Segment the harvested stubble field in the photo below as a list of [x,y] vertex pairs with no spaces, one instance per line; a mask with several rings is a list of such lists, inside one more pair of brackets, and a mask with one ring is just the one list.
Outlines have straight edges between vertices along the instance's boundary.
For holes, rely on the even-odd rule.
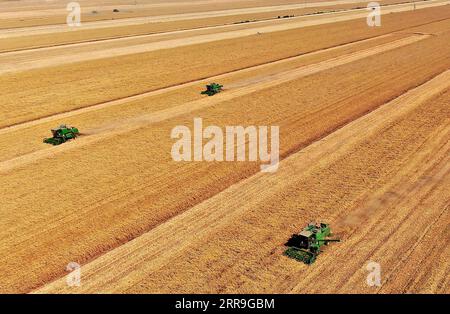
[[[0,292],[99,293],[212,292],[315,293],[332,292],[391,293],[395,292],[448,293],[449,272],[448,257],[450,188],[450,6],[446,0],[427,3],[386,6],[380,27],[368,28],[364,10],[351,10],[362,3],[355,1],[309,3],[307,9],[298,8],[299,0],[217,1],[213,8],[204,1],[141,1],[141,7],[120,17],[120,24],[110,20],[108,28],[95,20],[71,39],[70,32],[56,20],[64,8],[31,0],[14,2],[10,7],[0,0],[0,7],[9,9],[0,15],[0,27],[7,28],[0,41],[0,91],[4,97],[0,106],[0,168],[2,200],[0,204]],[[277,173],[260,173],[260,162],[175,162],[171,155],[171,129],[182,124],[191,128],[195,117],[201,117],[205,126],[280,126],[280,164]],[[343,242],[329,246],[310,267],[283,256],[284,242],[312,220],[329,222]],[[78,126],[84,136],[57,147],[42,144],[50,129],[62,123]],[[242,9],[255,19],[269,18],[262,11],[272,6],[288,6],[296,17],[239,24]],[[366,283],[368,261],[379,262],[383,270],[382,287],[369,287]],[[68,287],[65,278],[68,262],[82,264],[82,287]],[[85,10],[108,10],[115,6],[128,10],[125,1],[80,1]],[[214,81],[224,84],[225,90],[212,98],[199,94],[205,84]],[[301,17],[314,8],[334,8],[347,11]],[[24,12],[22,31],[11,28],[10,17]],[[189,13],[190,19],[158,21]],[[142,17],[150,17],[159,22],[149,23]]]

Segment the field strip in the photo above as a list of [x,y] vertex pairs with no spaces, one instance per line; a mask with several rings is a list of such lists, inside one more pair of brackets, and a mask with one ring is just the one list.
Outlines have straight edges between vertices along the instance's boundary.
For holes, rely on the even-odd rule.
[[[27,10],[39,8],[42,4],[40,0],[28,0],[25,2],[11,2],[4,0],[0,3],[0,7],[8,7],[12,12],[23,9],[27,9]],[[203,4],[225,3],[230,0],[207,0],[183,1],[165,2],[161,0],[161,2],[152,3],[151,6],[157,8],[164,6],[173,6],[184,5]],[[119,7],[135,7],[135,5],[130,5],[129,1],[123,0],[106,0],[98,1],[98,5],[105,5],[110,6],[115,5]],[[45,5],[50,8],[57,8],[61,7],[55,2],[50,2]],[[79,0],[79,3],[84,5],[86,3],[92,4],[93,0]],[[251,0],[239,0],[236,2],[246,2]]]
[[[89,22],[85,22],[75,30],[94,30],[115,27],[133,26],[146,24],[194,20],[196,18],[193,17],[185,19],[181,18],[182,14],[177,15],[173,16],[171,20],[167,20],[163,17],[154,17],[156,16],[133,18],[128,18],[113,20],[106,20]],[[36,35],[48,34],[65,33],[73,31],[74,29],[69,27],[65,24],[34,26],[18,28],[2,29],[2,34],[0,34],[0,39]],[[210,29],[222,27],[236,27],[240,25],[229,25],[225,24],[221,25],[205,27],[205,29]],[[284,23],[288,23],[291,19],[288,20],[284,19],[280,19],[273,22]],[[266,19],[258,21],[252,21],[252,24],[267,23]],[[235,16],[235,14],[231,14],[229,15],[219,15],[215,17]],[[309,16],[297,16],[292,18],[306,18]],[[444,1],[442,0],[428,0],[425,2],[436,1]],[[175,16],[181,16],[180,19],[175,18]],[[357,9],[345,10],[348,11],[353,11]],[[188,15],[195,15],[195,12]],[[392,4],[389,6],[393,6],[397,4]],[[320,13],[319,16],[326,13]],[[331,12],[336,14],[337,12]]]
[[[402,167],[400,171],[388,176],[388,180],[382,183],[383,189],[369,189],[355,201],[355,205],[344,211],[340,211],[337,218],[333,220],[334,230],[344,236],[345,247],[340,249],[331,256],[325,256],[321,263],[316,271],[304,274],[293,287],[283,287],[293,293],[303,291],[314,292],[323,289],[330,292],[335,291],[351,291],[359,289],[371,289],[365,285],[365,272],[355,273],[355,269],[349,268],[345,269],[336,268],[336,260],[342,260],[342,257],[351,254],[355,247],[368,248],[365,253],[358,254],[352,261],[359,268],[370,260],[374,260],[384,265],[391,265],[401,263],[411,254],[411,250],[421,241],[422,237],[411,232],[411,225],[417,233],[424,235],[429,226],[441,213],[441,209],[437,203],[432,211],[425,213],[423,201],[429,198],[430,194],[440,195],[439,191],[448,177],[448,166],[450,142],[448,141],[450,126],[444,124],[434,130],[426,137],[424,142],[408,161]],[[340,277],[334,282],[340,282],[340,285],[323,287],[324,283],[321,278],[335,278],[338,272]],[[390,268],[383,277],[383,287],[387,278],[395,274],[394,270]],[[382,228],[386,221],[390,221],[395,228],[388,230]],[[368,234],[378,234],[372,239]],[[386,252],[396,252],[393,256]],[[313,284],[321,282],[322,286]],[[393,258],[395,261],[386,261]],[[401,247],[391,248],[397,245]],[[378,228],[382,230],[373,230]]]
[[[421,241],[416,243],[409,253],[407,260],[402,260],[402,263],[398,263],[391,272],[392,276],[388,277],[389,283],[384,285],[379,289],[379,293],[448,293],[448,286],[450,270],[450,266],[445,262],[450,254],[450,250],[447,241],[450,236],[449,232],[448,223],[450,219],[449,213],[450,205],[447,204],[441,213],[426,229],[422,236]],[[417,265],[421,265],[421,268],[416,268],[412,274],[401,270],[407,268],[412,268]],[[447,170],[447,180],[442,184],[450,187],[449,173]],[[433,270],[431,277],[429,272],[420,272],[423,268]],[[450,165],[450,160],[446,162]]]
[[[194,241],[205,237],[217,227],[229,221],[235,216],[242,214],[242,200],[246,200],[246,205],[261,201],[246,194],[256,195],[263,190],[267,192],[279,188],[280,176],[287,177],[285,185],[289,184],[292,173],[299,175],[305,172],[319,160],[331,155],[335,158],[345,155],[349,149],[365,139],[363,135],[372,134],[382,129],[413,110],[434,96],[441,93],[450,87],[450,70],[439,75],[422,85],[405,93],[401,96],[366,115],[351,122],[342,128],[283,160],[277,173],[270,175],[259,173],[234,185],[204,202],[169,220],[143,235],[111,251],[82,267],[83,281],[83,287],[67,290],[64,277],[34,291],[39,293],[58,292],[91,292],[100,290],[113,291],[112,286],[119,287],[121,283],[125,286],[133,285],[132,276],[143,272],[147,275],[170,262],[175,255],[184,250]],[[141,266],[140,270],[137,265]]]
[[[88,22],[83,23],[80,29],[86,30],[89,29],[108,28],[114,26],[127,26],[161,22],[176,21],[194,19],[213,17],[231,16],[248,13],[256,13],[276,11],[276,7],[280,10],[293,9],[299,9],[306,8],[304,4],[294,4],[296,5],[275,6],[258,8],[254,8],[231,10],[226,10],[205,12],[169,15],[119,19],[113,21],[109,20]],[[8,38],[3,36],[9,36],[12,34],[17,34],[13,36],[23,36],[22,32],[27,34],[25,35],[62,32],[68,32],[72,30],[65,25],[58,25],[34,26],[28,27],[7,29],[1,30],[5,34],[0,34],[0,38]],[[330,1],[331,3],[340,4],[357,3],[362,1],[350,0],[352,1]],[[441,0],[429,0],[429,3]],[[319,4],[324,2],[318,2],[314,4]],[[246,10],[243,12],[240,10]]]
[[[82,13],[87,13],[93,10],[110,11],[114,9],[124,10],[122,11],[133,10],[158,9],[168,7],[175,7],[184,6],[189,7],[197,5],[213,4],[221,3],[230,4],[230,0],[208,0],[204,1],[197,1],[193,2],[183,1],[171,3],[172,2],[150,3],[130,4],[106,5],[102,4],[96,5],[89,4],[87,5],[81,4]],[[322,6],[322,3],[332,3],[330,5],[358,2],[354,0],[331,1],[323,1],[315,2],[315,1],[300,3],[259,6],[254,7],[234,8],[219,10],[194,13],[185,13],[166,15],[163,16],[169,16],[185,14],[205,14],[225,11],[234,11],[247,13],[248,10],[265,10],[261,12],[271,9],[276,10],[280,7],[286,7],[287,9],[301,5],[304,7],[314,7],[317,5]],[[0,19],[35,17],[43,16],[48,17],[56,15],[65,15],[67,12],[64,7],[59,6],[56,8],[46,8],[48,9],[37,8],[22,10],[13,10],[7,11],[8,7],[4,12],[0,12]],[[244,1],[236,1],[239,2],[246,2]],[[232,5],[236,5],[234,2]]]
[[[30,53],[25,51],[13,52],[0,55],[0,74],[15,72],[79,62],[120,56],[173,48],[205,43],[253,35],[259,32],[273,32],[287,30],[294,28],[300,27],[300,23],[304,26],[305,22],[300,22],[287,25],[282,25],[268,26],[260,28],[239,30],[215,34],[200,35],[187,38],[175,39],[130,46],[121,47],[109,49],[101,49],[94,51],[87,51],[78,53],[74,50],[66,47],[60,47],[44,48],[37,53],[33,51]],[[45,51],[48,49],[62,51],[56,55],[52,56],[46,56]],[[312,25],[317,25],[315,20]],[[75,44],[84,46],[87,44]]]
[[[144,39],[149,38],[156,39],[160,37],[174,36],[174,38],[178,38],[180,36],[197,35],[205,33],[218,33],[230,30],[236,30],[250,28],[255,26],[260,26],[278,24],[286,24],[292,22],[292,17],[289,19],[269,19],[253,20],[247,23],[230,23],[228,22],[223,24],[219,23],[212,25],[201,26],[181,28],[170,30],[171,29],[165,30],[148,31],[148,33],[129,34],[112,36],[106,36],[95,38],[90,38],[83,40],[79,40],[72,42],[49,44],[41,46],[32,46],[10,50],[0,51],[0,55],[8,55],[21,52],[30,52],[45,49],[49,51],[63,47],[68,48],[73,48],[87,46],[91,46],[103,43],[113,43],[128,42],[131,40]],[[13,39],[24,37],[35,36],[26,34],[22,36],[10,36],[0,33],[0,40]],[[357,9],[342,9],[339,13],[350,11]],[[307,15],[302,18],[315,18],[315,15]],[[323,14],[336,14],[339,12],[329,12],[327,13],[320,13]],[[52,33],[47,33],[43,34],[37,34],[37,36],[42,35],[52,35]],[[81,30],[76,32],[84,31],[84,29]],[[108,27],[106,31],[112,27]]]
[[[308,12],[292,16],[288,19],[279,19],[276,17],[259,17],[243,16],[247,19],[245,23],[240,23],[228,20],[218,20],[214,22],[192,25],[183,26],[182,21],[172,22],[166,23],[168,28],[152,28],[150,24],[134,25],[125,32],[120,32],[114,35],[114,32],[126,28],[126,26],[112,27],[103,30],[107,35],[84,36],[67,41],[61,41],[39,43],[32,40],[37,36],[49,36],[52,33],[24,36],[26,40],[31,38],[29,45],[17,45],[10,47],[6,47],[0,51],[0,55],[17,52],[26,52],[37,51],[41,49],[79,47],[84,44],[88,46],[103,43],[117,44],[123,42],[150,39],[157,40],[157,37],[179,37],[204,33],[213,32],[217,33],[223,30],[231,29],[236,30],[251,27],[255,25],[267,25],[287,23],[295,17],[304,19],[313,18],[318,14],[335,14],[360,9],[360,8],[343,7],[332,11],[329,7],[323,12],[315,14]],[[145,26],[149,28],[147,31],[137,30],[133,32],[132,27]],[[75,37],[82,33],[86,34],[95,30],[82,30],[74,32]],[[381,4],[382,8],[386,7],[393,4]],[[426,2],[431,0],[420,0],[419,2]],[[7,39],[0,39],[0,44]],[[18,38],[12,37],[11,40],[17,40],[20,36]],[[401,4],[406,3],[398,0]],[[239,16],[233,16],[232,17],[239,18]],[[109,35],[108,31],[113,33]],[[172,23],[177,23],[176,26]],[[138,42],[133,43],[138,45]]]
[[287,71],[263,78],[258,82],[221,93],[212,98],[204,98],[160,111],[123,121],[119,124],[97,130],[87,130],[86,133],[93,134],[59,147],[54,147],[35,152],[9,160],[0,163],[0,172],[8,172],[15,168],[55,154],[60,153],[78,147],[91,144],[101,140],[107,137],[112,137],[121,134],[127,133],[145,126],[189,113],[198,110],[212,106],[228,100],[291,81],[296,79],[349,63],[390,50],[414,43],[429,37],[429,35],[413,35],[393,42],[377,46],[373,48],[360,51],[341,56],[314,64]]
[[[95,60],[147,52],[199,44],[237,38],[254,35],[258,33],[268,33],[281,31],[310,26],[349,20],[366,17],[368,13],[350,12],[353,14],[320,18],[316,20],[295,22],[286,24],[268,26],[218,33],[201,35],[185,38],[175,39],[121,47],[106,49],[98,49],[94,51],[84,51],[78,52],[74,49],[66,49],[66,47],[58,47],[44,48],[37,51],[26,52],[26,51],[11,52],[4,55],[0,55],[0,74],[16,72],[48,67],[91,60]],[[57,49],[58,54],[51,56],[46,55],[46,49]],[[390,12],[408,11],[412,8],[403,8],[384,10]],[[436,4],[428,4],[423,7],[436,6],[440,6],[442,3]],[[87,45],[85,43],[76,45]]]
[[[308,8],[313,7],[319,7],[357,3],[361,2],[361,0],[343,0],[339,1],[330,1],[320,2],[304,3],[280,5],[234,9],[221,10],[201,12],[191,13],[185,13],[155,16],[146,17],[128,18],[124,22],[122,18],[114,21],[119,24],[132,22],[137,23],[147,23],[173,21],[194,19],[216,17],[254,13],[260,13]],[[22,12],[0,12],[0,19],[9,18],[21,18],[45,15],[47,17],[53,15],[66,15],[66,11],[64,9],[60,10],[37,10]],[[139,4],[140,9],[150,8],[155,6],[155,4]],[[104,24],[103,20],[102,21],[90,22],[87,24]],[[85,10],[89,10],[89,7],[81,7]],[[111,10],[118,7],[109,7]],[[101,8],[105,11],[108,7]],[[105,23],[110,25],[110,20]],[[129,7],[134,9],[134,5]],[[93,10],[96,7],[92,7]]]
[[[353,226],[352,234],[345,239],[345,247],[339,248],[339,253],[327,256],[322,260],[318,270],[302,277],[296,286],[290,289],[290,293],[297,293],[307,291],[313,293],[324,289],[329,292],[338,291],[353,291],[360,289],[369,291],[368,287],[364,287],[366,272],[355,272],[355,268],[360,269],[369,261],[374,260],[383,265],[392,265],[384,271],[382,287],[393,285],[399,286],[398,277],[402,272],[397,272],[397,268],[404,269],[405,265],[409,259],[414,259],[423,254],[415,251],[417,247],[422,246],[428,232],[445,212],[445,202],[441,199],[439,204],[433,198],[446,193],[444,188],[449,178],[448,164],[449,160],[448,153],[450,148],[448,139],[450,128],[447,126],[438,133],[433,133],[437,138],[428,138],[425,149],[435,144],[436,156],[429,155],[424,157],[416,156],[415,160],[420,159],[424,164],[416,164],[410,175],[415,176],[420,173],[418,180],[424,182],[420,184],[407,177],[406,172],[402,169],[402,180],[407,183],[400,183],[400,187],[390,185],[389,189],[381,196],[380,200],[370,197],[367,201],[377,203],[376,208],[371,205],[364,207],[372,213],[365,220],[360,222],[359,226]],[[368,248],[351,260],[355,266],[344,269],[337,269],[333,266],[336,260],[343,260],[343,256],[351,255],[355,247],[361,247]],[[332,278],[339,277],[334,281],[342,284],[326,287],[323,281],[319,287],[320,279],[325,277]],[[388,221],[397,227],[386,230],[382,226]],[[418,262],[410,268],[416,271],[424,271]],[[372,289],[370,293],[380,293],[380,289]],[[425,250],[426,258],[429,257],[430,250]],[[431,156],[438,162],[430,162]],[[372,239],[369,234],[377,234]],[[338,225],[335,221],[334,225]]]
[[[221,74],[298,55],[401,30],[408,30],[411,26],[435,24],[427,28],[433,33],[437,26],[443,25],[443,29],[449,29],[449,10],[438,8],[388,15],[384,20],[387,28],[378,28],[368,33],[363,20],[355,20],[337,24],[333,30],[335,34],[330,37],[331,42],[326,39],[327,25],[276,33],[250,36],[223,42],[218,42],[159,51],[145,54],[131,55],[72,64],[1,76],[3,93],[6,98],[2,105],[4,116],[2,128],[8,126],[118,99]],[[244,61],[232,59],[242,46],[249,47],[242,52],[247,56]],[[414,16],[414,22],[397,24],[397,20],[403,16]],[[274,56],[270,57],[265,52],[271,44],[272,39],[279,43],[273,47]],[[18,79],[27,81],[27,88],[23,89],[15,83]],[[186,68],[174,65],[184,63],[184,56],[189,56],[189,61],[186,61]],[[137,75],[130,75],[128,68],[133,66]],[[203,60],[207,60],[211,54],[217,56],[205,64]],[[22,100],[15,105],[13,99],[17,96]],[[355,29],[355,34],[351,36],[348,27]],[[308,31],[318,34],[309,39]],[[426,16],[432,16],[438,21],[430,21]],[[250,49],[254,42],[258,50]],[[161,57],[161,62],[153,57]],[[122,80],[127,87],[123,89]],[[68,103],[68,96],[73,100]],[[203,88],[197,85],[196,89]]]
[[[270,23],[287,24],[299,22],[296,20],[302,20],[299,27],[329,23],[354,19],[362,17],[367,17],[367,11],[365,7],[364,9],[353,9],[336,12],[320,13],[311,15],[297,16],[289,19],[271,20]],[[66,25],[54,25],[52,26],[43,26],[18,28],[2,30],[0,34],[0,39],[34,35],[70,32],[74,30]],[[145,21],[138,21],[115,20],[113,21],[104,21],[84,23],[76,30],[83,30],[107,28],[119,26],[128,26],[145,24]],[[414,10],[413,3],[403,3],[399,4],[385,5],[381,7],[384,14],[396,12],[401,12]],[[422,9],[445,5],[450,3],[450,0],[430,0],[416,3],[416,9]],[[206,27],[202,29],[228,28],[234,28],[242,26],[240,23],[236,25],[224,25]],[[267,24],[268,21],[263,20],[254,22],[246,26],[252,26],[260,24]],[[323,23],[314,20],[325,20]],[[330,16],[336,17],[335,21]],[[186,32],[187,30],[175,32]],[[146,18],[138,18],[142,20]]]
[[[239,74],[249,73],[254,71],[288,63],[294,61],[300,60],[307,57],[344,48],[357,46],[357,45],[389,37],[393,37],[392,33],[383,35],[344,44],[329,48],[319,50],[284,59],[234,71],[211,77],[201,79],[169,87],[151,91],[141,94],[123,98],[73,110],[21,123],[6,127],[0,128],[0,135],[48,122],[55,121],[73,116],[106,108],[121,105],[125,103],[142,99],[149,97],[158,95],[200,84],[201,82],[220,80]],[[229,86],[224,87],[228,88]]]
[[[99,48],[93,51],[81,49],[86,47],[87,43],[75,44],[69,49],[65,46],[44,48],[38,50],[26,51],[27,50],[6,53],[0,55],[0,74],[17,72],[85,61],[122,56],[132,54],[143,53],[166,49],[181,47],[249,36],[261,33],[269,33],[299,28],[304,27],[349,20],[366,17],[367,12],[354,14],[329,17],[315,20],[252,28],[219,33],[199,35],[186,38],[179,38],[141,44],[133,45],[127,45],[120,47],[103,49]],[[407,11],[412,8],[402,8],[401,11]],[[400,12],[393,9],[388,12]],[[47,51],[52,51],[53,55],[48,54]],[[80,51],[75,50],[75,45]],[[93,44],[99,44],[95,42]]]
[[[389,273],[385,274],[385,280],[392,283],[399,273],[401,273],[400,269],[404,266],[404,263],[416,252],[417,248],[424,245],[427,240],[426,237],[430,235],[433,228],[442,221],[443,216],[447,216],[449,209],[449,204],[441,211],[435,220],[429,223],[429,224],[421,234],[419,240],[412,245],[405,255],[403,255],[401,261],[391,269]],[[449,175],[449,171],[448,166],[447,168],[443,167],[440,172],[433,176],[441,180],[435,184],[449,184],[444,182],[444,177]],[[383,286],[377,290],[379,294],[386,288]],[[447,165],[450,163],[450,160],[447,156],[446,161]],[[447,144],[446,150],[447,155],[450,150]],[[413,191],[416,196],[419,191]],[[408,220],[414,221],[412,216]],[[449,133],[449,129],[447,129],[447,136]],[[440,230],[445,230],[445,226],[444,228]],[[440,238],[438,241],[442,241]]]

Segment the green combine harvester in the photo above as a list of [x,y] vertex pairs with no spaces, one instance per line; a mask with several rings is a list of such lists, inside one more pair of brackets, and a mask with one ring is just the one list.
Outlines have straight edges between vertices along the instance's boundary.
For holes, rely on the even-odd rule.
[[206,90],[201,93],[201,94],[205,94],[209,96],[212,96],[216,94],[221,92],[223,87],[224,86],[216,83],[211,83],[213,84],[206,85]]
[[62,125],[57,128],[51,130],[53,137],[44,139],[44,143],[50,144],[56,146],[56,145],[60,145],[70,140],[75,138],[80,135],[79,131],[77,128],[73,127],[69,127],[65,125]]
[[320,248],[324,245],[328,245],[329,242],[339,242],[339,239],[329,239],[331,232],[329,225],[324,223],[317,224],[315,223],[311,223],[298,234],[294,234],[285,245],[289,247],[284,254],[289,257],[309,265],[312,264],[320,253]]

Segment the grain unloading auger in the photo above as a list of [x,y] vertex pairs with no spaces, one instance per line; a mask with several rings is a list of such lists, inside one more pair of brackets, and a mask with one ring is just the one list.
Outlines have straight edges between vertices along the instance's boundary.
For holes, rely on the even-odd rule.
[[74,127],[69,127],[65,125],[60,125],[59,127],[51,130],[53,136],[51,138],[47,138],[42,142],[49,144],[56,146],[56,145],[60,145],[70,140],[75,138],[80,135],[80,133],[78,129]]
[[224,86],[216,83],[211,83],[213,84],[206,85],[206,90],[201,93],[201,94],[205,94],[209,96],[212,96],[216,94],[221,92],[223,87]]
[[285,245],[289,247],[284,254],[289,257],[305,263],[309,265],[313,263],[321,252],[320,248],[324,245],[327,245],[331,242],[339,242],[339,239],[330,239],[331,233],[329,225],[324,223],[317,224],[315,223],[310,223],[298,234],[294,234]]

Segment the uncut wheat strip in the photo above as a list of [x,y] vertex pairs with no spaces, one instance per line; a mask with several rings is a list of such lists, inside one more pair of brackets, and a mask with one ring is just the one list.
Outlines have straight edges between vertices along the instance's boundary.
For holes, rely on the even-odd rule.
[[[95,51],[77,52],[75,45],[86,45],[86,43],[80,44],[75,44],[70,47],[57,47],[43,48],[36,51],[25,51],[11,52],[0,56],[0,73],[10,73],[53,66],[78,62],[132,54],[186,46],[223,40],[249,36],[259,33],[269,33],[293,29],[302,27],[349,20],[366,17],[366,13],[359,13],[358,15],[352,16],[338,16],[316,20],[296,22],[278,25],[274,25],[210,34],[199,35],[186,38],[167,40],[144,44],[128,45],[121,47],[106,49],[96,49]],[[57,55],[47,56],[44,52],[49,49],[57,49],[61,51]]]
[[[293,24],[277,25],[254,28],[194,36],[186,38],[166,40],[162,41],[136,45],[128,45],[121,47],[106,49],[96,49],[95,51],[77,52],[75,47],[82,46],[86,46],[86,43],[82,44],[75,44],[69,47],[58,47],[44,48],[37,51],[25,51],[13,52],[0,55],[0,74],[17,72],[79,62],[127,55],[180,47],[242,37],[249,36],[259,33],[267,33],[288,30],[300,27],[299,23]],[[45,53],[48,49],[61,51],[59,54],[48,57]],[[318,25],[319,23],[309,24],[312,25]]]
[[[37,26],[2,30],[2,34],[0,34],[0,38],[6,38],[53,33],[70,32],[72,29],[64,25],[49,25],[47,26]],[[141,25],[149,22],[148,18],[137,18],[123,19],[111,21],[100,21],[83,23],[80,28],[87,30],[88,29],[97,29],[118,26]],[[291,18],[287,21],[282,19],[273,22],[284,24],[301,19],[308,21],[311,20],[326,18],[331,15],[332,16],[349,15],[345,20],[361,17],[366,17],[368,13],[358,14],[358,12],[366,11],[365,7],[364,9],[351,9],[344,12],[336,12],[320,13],[309,16],[299,16]],[[414,10],[414,7],[412,3],[402,3],[400,4],[390,4],[383,6],[383,13],[400,12]],[[415,9],[427,8],[444,5],[450,2],[447,0],[431,0],[421,3],[416,3]],[[266,23],[266,21],[257,21],[252,23],[256,25],[260,23]],[[352,17],[352,15],[356,13],[358,17]],[[237,25],[228,25],[229,28]]]
[[[253,14],[194,20],[152,23],[128,26],[113,26],[105,28],[83,30],[85,29],[77,30],[69,34],[75,36],[63,36],[67,33],[53,33],[21,36],[4,39],[0,39],[5,45],[0,54],[6,54],[20,51],[24,52],[37,51],[48,48],[74,47],[78,44],[85,44],[93,50],[97,47],[94,43],[98,44],[115,45],[125,44],[130,41],[135,45],[144,42],[163,40],[169,37],[172,39],[179,37],[185,37],[189,35],[198,35],[210,32],[220,33],[220,31],[244,29],[254,25],[258,26],[269,25],[276,23],[288,23],[293,17],[286,19],[278,19],[270,13]],[[323,7],[323,13],[335,13],[338,11],[347,11],[358,8],[364,7],[364,3],[357,3],[341,6]],[[278,13],[284,16],[290,12],[296,16],[314,17],[314,12],[318,13],[318,9],[309,8],[311,9],[299,9],[292,11],[282,11]],[[400,0],[386,0],[390,3],[383,2],[382,7],[398,3],[405,3]],[[239,23],[240,20],[250,21],[245,23]]]
[[[223,74],[178,85],[160,89],[133,96],[122,98],[124,99],[115,100],[58,114],[6,127],[0,128],[0,135],[35,126],[40,124],[64,119],[69,117],[120,105],[130,102],[167,93],[172,91],[181,89],[209,81],[220,80],[229,78],[235,75],[250,73],[254,71],[265,69],[279,65],[286,64],[304,59],[312,56],[347,48],[357,46],[361,44],[368,43],[382,39],[392,37],[393,39],[394,34],[386,34],[345,44],[292,57],[242,69]],[[253,81],[257,82],[258,80]]]
[[[118,45],[127,46],[138,46],[144,39],[148,39],[147,45],[150,42],[167,40],[168,37],[174,37],[168,39],[175,39],[184,36],[184,37],[216,33],[220,33],[230,31],[236,31],[244,29],[250,29],[255,26],[272,26],[275,24],[288,24],[293,21],[290,19],[275,19],[277,20],[264,21],[255,21],[250,24],[243,24],[220,25],[200,27],[200,28],[176,30],[147,34],[141,34],[112,38],[104,38],[100,40],[96,40],[70,43],[59,45],[52,45],[45,47],[33,47],[11,51],[0,52],[0,56],[4,57],[25,55],[24,58],[28,58],[27,53],[43,51],[47,52],[56,50],[59,51],[70,48],[72,53],[80,53],[80,51],[76,51],[73,49],[83,47],[90,48],[93,50],[103,50],[107,49],[103,45],[114,43]],[[315,15],[305,17],[305,19],[313,19],[317,18]],[[0,34],[0,39],[4,36],[7,34]],[[336,12],[332,12],[329,14],[339,14]],[[136,41],[134,44],[132,40]]]
[[[82,9],[82,13],[88,13],[93,10],[109,11],[115,9],[124,10],[122,11],[133,10],[158,9],[171,7],[180,8],[180,13],[168,15],[155,15],[155,17],[166,16],[175,16],[185,14],[209,13],[227,11],[246,12],[254,10],[258,11],[263,10],[263,12],[272,8],[276,11],[278,7],[294,8],[300,5],[303,7],[315,7],[316,5],[323,6],[322,3],[331,3],[331,5],[337,4],[358,2],[355,0],[333,1],[313,1],[300,4],[296,3],[288,3],[293,1],[280,1],[260,2],[265,5],[260,7],[260,3],[254,3],[255,6],[239,8],[241,5],[238,3],[244,3],[249,1],[237,1],[231,2],[228,0],[214,0],[192,1],[163,2],[159,3],[120,4],[106,4],[102,1],[95,5],[92,0],[88,2],[78,1]],[[47,5],[43,8],[42,4],[32,6],[12,7],[11,6],[5,7],[0,14],[0,18],[15,18],[38,17],[38,16],[49,17],[55,15],[66,15],[67,13],[64,6],[58,5]],[[215,6],[207,6],[205,12],[201,11],[193,13],[181,13],[187,7],[191,7],[201,5],[217,4],[222,2],[230,7],[223,10],[213,10]],[[0,8],[3,6],[0,1]]]
[[65,152],[74,148],[94,143],[103,139],[130,132],[148,125],[186,114],[201,109],[216,105],[222,102],[229,100],[261,90],[329,69],[356,61],[361,59],[387,51],[414,43],[429,37],[428,35],[414,35],[385,44],[380,45],[373,48],[360,51],[341,56],[315,64],[309,65],[281,73],[265,78],[261,81],[247,86],[242,87],[217,95],[213,98],[205,98],[142,116],[124,121],[119,125],[114,125],[112,128],[106,127],[96,131],[97,134],[78,139],[78,140],[59,147],[38,151],[9,160],[0,163],[0,173],[4,173],[12,170],[16,168],[59,153]]
[[[255,203],[263,200],[247,197],[246,193],[257,193],[262,190],[267,191],[266,196],[270,197],[270,191],[274,189],[280,189],[280,177],[287,177],[282,183],[288,185],[293,173],[300,175],[309,169],[319,160],[324,159],[333,160],[342,156],[352,147],[365,139],[357,135],[364,134],[372,134],[410,112],[430,98],[448,88],[450,84],[450,71],[446,71],[428,82],[414,89],[363,117],[354,121],[332,134],[282,161],[282,166],[276,174],[270,175],[259,173],[229,188],[223,192],[173,218],[145,234],[109,252],[90,263],[82,267],[83,277],[83,286],[74,292],[94,292],[100,289],[107,291],[115,290],[108,285],[113,282],[119,286],[121,283],[129,286],[131,278],[139,278],[139,272],[151,273],[166,263],[176,254],[187,248],[194,240],[204,237],[218,226],[227,222],[242,211],[242,198]],[[60,279],[43,287],[35,292],[72,292],[66,288],[65,279]],[[136,266],[141,265],[142,269]]]
[[[116,21],[120,24],[125,23],[146,23],[172,21],[195,19],[204,18],[256,13],[274,12],[279,11],[300,9],[304,8],[329,6],[345,4],[360,3],[362,0],[342,0],[340,1],[330,1],[310,3],[305,3],[291,4],[268,6],[234,9],[218,10],[214,10],[203,12],[173,14],[154,16],[119,19]],[[56,15],[66,16],[68,14],[64,7],[60,9],[53,9],[11,12],[0,12],[0,19],[22,18],[45,16],[43,17],[48,17]],[[168,6],[166,4],[140,4],[137,6],[122,6],[122,9],[145,9]],[[120,9],[121,6],[102,6],[101,9],[106,10]],[[89,7],[81,6],[82,10],[88,12],[99,8],[97,7]],[[95,22],[90,22],[87,24],[103,24],[103,21],[97,21]]]

